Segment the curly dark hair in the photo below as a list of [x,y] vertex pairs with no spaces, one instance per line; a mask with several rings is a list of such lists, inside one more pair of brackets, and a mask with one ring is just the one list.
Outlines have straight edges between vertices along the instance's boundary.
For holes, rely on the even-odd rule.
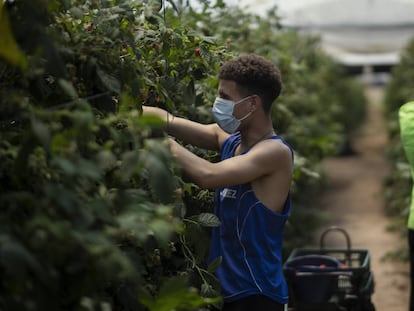
[[266,112],[269,112],[273,103],[280,94],[282,89],[282,83],[280,71],[274,64],[262,57],[254,54],[249,54],[241,56],[234,60],[227,61],[219,70],[219,79],[235,81],[239,88],[240,93],[246,96],[254,94],[260,96],[264,104],[264,108]]

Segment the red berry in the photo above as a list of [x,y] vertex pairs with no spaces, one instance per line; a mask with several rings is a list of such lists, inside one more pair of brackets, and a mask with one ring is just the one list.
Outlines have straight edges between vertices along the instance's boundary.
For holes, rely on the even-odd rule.
[[144,101],[148,98],[148,94],[146,92],[142,91],[140,93],[140,97],[142,101]]
[[95,26],[91,23],[88,23],[85,27],[87,31],[92,31],[94,27]]
[[200,48],[196,48],[194,51],[194,53],[196,57],[200,57]]

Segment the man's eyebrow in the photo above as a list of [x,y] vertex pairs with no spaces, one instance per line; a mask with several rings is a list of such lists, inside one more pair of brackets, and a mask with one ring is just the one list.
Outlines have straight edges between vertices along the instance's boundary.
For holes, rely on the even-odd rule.
[[230,98],[228,94],[223,91],[219,91],[218,93],[220,98],[229,99]]

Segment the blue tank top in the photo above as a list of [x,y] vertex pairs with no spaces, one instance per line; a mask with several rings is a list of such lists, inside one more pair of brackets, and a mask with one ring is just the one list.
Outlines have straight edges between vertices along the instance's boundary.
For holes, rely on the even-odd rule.
[[[285,224],[291,209],[290,193],[286,199],[282,213],[277,213],[264,206],[256,197],[249,183],[216,189],[216,193],[214,211],[221,221],[221,225],[212,229],[212,241],[209,260],[210,262],[221,256],[223,260],[215,273],[221,283],[222,294],[225,302],[231,302],[247,296],[259,294],[264,295],[283,305],[288,302],[288,289],[283,275],[282,264],[282,243]],[[221,158],[223,160],[234,156],[235,149],[240,143],[240,132],[229,137],[223,144]],[[287,145],[281,137],[275,135],[270,139],[280,139]]]

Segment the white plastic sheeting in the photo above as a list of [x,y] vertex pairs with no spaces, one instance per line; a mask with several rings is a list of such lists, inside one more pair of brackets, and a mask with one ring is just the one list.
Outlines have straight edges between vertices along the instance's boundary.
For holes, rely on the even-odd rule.
[[322,48],[343,64],[352,66],[377,65],[391,65],[398,62],[401,50],[414,36],[414,0],[242,0],[238,5],[248,11],[262,15],[274,6],[278,6],[279,14],[282,18],[282,24],[287,27],[292,27],[304,33],[320,35],[322,39]]
[[339,25],[348,26],[391,26],[409,24],[414,24],[414,1],[404,0],[321,0],[317,1],[301,1],[304,6],[291,10],[286,16],[284,23],[288,24],[308,26],[341,26]]

